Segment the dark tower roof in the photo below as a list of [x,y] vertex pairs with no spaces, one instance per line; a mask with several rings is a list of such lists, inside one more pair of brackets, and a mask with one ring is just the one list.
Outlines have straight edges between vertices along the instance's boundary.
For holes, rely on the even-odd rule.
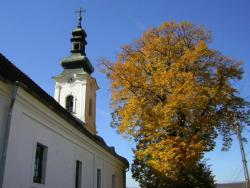
[[82,10],[80,9],[79,13],[78,24],[77,28],[72,31],[72,36],[71,41],[72,45],[71,54],[70,56],[63,59],[61,63],[62,67],[65,69],[70,69],[83,68],[84,71],[90,74],[94,71],[94,69],[91,63],[87,57],[86,55],[85,48],[87,44],[86,39],[87,35],[85,31],[82,27],[81,25],[82,15],[81,17]]

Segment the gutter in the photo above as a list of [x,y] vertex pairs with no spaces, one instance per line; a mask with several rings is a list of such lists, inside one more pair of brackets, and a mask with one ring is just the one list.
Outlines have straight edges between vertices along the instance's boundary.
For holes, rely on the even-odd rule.
[[15,81],[13,88],[11,99],[10,105],[8,110],[7,119],[4,135],[3,144],[3,150],[0,163],[0,188],[4,187],[3,186],[4,172],[5,174],[6,158],[8,145],[10,129],[11,124],[12,116],[13,109],[17,94],[18,86],[19,86],[19,82],[17,81]]

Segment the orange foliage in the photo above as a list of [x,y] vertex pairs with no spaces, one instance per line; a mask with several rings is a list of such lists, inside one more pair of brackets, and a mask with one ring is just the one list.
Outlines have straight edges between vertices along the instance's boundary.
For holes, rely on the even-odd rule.
[[102,60],[103,70],[111,81],[112,102],[111,103],[114,111],[112,124],[123,134],[130,135],[137,142],[143,144],[135,153],[139,159],[147,156],[149,165],[161,172],[175,177],[182,168],[197,163],[206,151],[211,151],[214,147],[216,138],[218,134],[222,135],[226,150],[230,145],[231,139],[231,134],[235,130],[233,125],[236,120],[243,122],[248,122],[246,109],[249,104],[237,95],[237,89],[233,86],[231,81],[241,79],[242,73],[241,62],[222,55],[217,51],[209,48],[208,44],[211,38],[209,33],[204,28],[185,22],[180,23],[168,22],[163,24],[158,28],[150,29],[139,39],[132,45],[127,45],[123,47],[121,52],[118,56],[117,61],[113,62],[106,60]]

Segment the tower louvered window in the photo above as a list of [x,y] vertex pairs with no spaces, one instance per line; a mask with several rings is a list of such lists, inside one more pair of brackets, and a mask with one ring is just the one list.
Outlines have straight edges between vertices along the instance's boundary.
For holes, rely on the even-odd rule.
[[67,96],[66,101],[66,107],[67,111],[71,112],[72,114],[73,110],[73,97],[74,96],[71,95]]

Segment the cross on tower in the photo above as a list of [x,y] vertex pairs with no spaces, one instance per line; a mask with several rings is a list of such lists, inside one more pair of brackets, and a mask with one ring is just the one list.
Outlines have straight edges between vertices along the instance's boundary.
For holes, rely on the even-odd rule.
[[82,13],[85,13],[87,11],[85,10],[80,7],[80,10],[75,12],[78,14],[79,14],[78,19],[79,23],[78,21],[78,27],[82,28],[81,27],[82,15]]

